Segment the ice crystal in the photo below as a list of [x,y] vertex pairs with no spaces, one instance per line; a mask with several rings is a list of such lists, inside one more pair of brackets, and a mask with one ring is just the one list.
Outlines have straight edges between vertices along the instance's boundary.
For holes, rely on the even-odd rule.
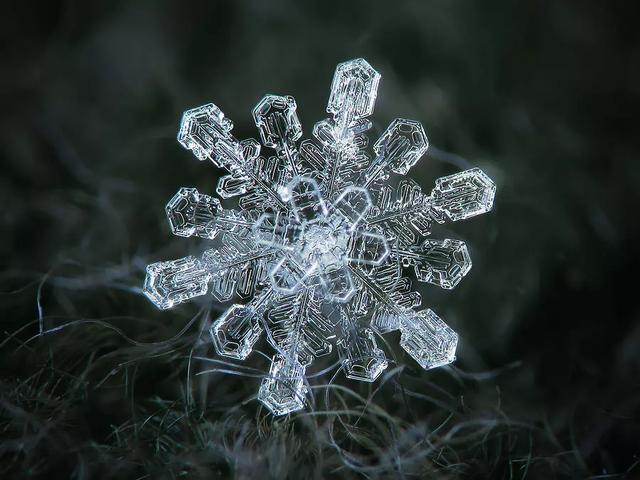
[[217,199],[191,188],[181,188],[167,205],[166,211],[173,234],[216,240],[215,247],[205,251],[200,259],[192,256],[148,265],[144,293],[162,310],[209,292],[221,303],[236,296],[245,302],[231,305],[211,326],[210,333],[217,354],[245,360],[263,333],[275,351],[269,374],[259,388],[258,399],[277,416],[304,408],[307,391],[305,371],[315,358],[331,353],[336,345],[346,377],[372,383],[389,366],[383,351],[377,346],[376,335],[400,329],[402,347],[426,370],[454,361],[458,335],[430,309],[415,311],[422,301],[402,269],[412,267],[418,280],[451,290],[468,273],[472,264],[464,241],[425,239],[434,223],[462,220],[491,210],[496,185],[477,167],[439,179],[429,195],[410,179],[398,180],[394,189],[391,174],[406,175],[428,149],[428,139],[420,122],[396,118],[373,145],[373,158],[365,151],[380,75],[363,59],[355,59],[338,65],[333,79],[327,110],[332,116],[314,125],[313,139],[298,143],[303,131],[291,96],[265,95],[252,113],[263,145],[273,150],[274,156],[262,155],[260,144],[252,139],[238,141],[232,134],[233,124],[215,104],[209,104],[184,112],[177,140],[200,160],[208,160],[230,172],[219,180],[216,191],[221,198],[238,197],[238,209],[224,209]]

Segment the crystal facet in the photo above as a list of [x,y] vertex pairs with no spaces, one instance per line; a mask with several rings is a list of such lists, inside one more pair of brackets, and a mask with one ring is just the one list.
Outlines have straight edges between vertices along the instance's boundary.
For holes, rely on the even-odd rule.
[[216,217],[222,210],[219,200],[207,195],[201,194],[194,188],[181,188],[168,203],[166,207],[167,216],[173,233],[179,236],[189,237],[193,235],[204,238],[213,238],[217,232],[214,226]]
[[294,98],[290,96],[285,97],[273,95],[266,95],[253,110],[253,117],[258,128],[263,145],[273,148],[294,149],[294,142],[300,138],[302,134],[302,128],[296,113],[297,106]]
[[199,160],[204,160],[210,157],[215,152],[217,140],[229,138],[229,133],[233,127],[233,123],[225,117],[222,111],[212,103],[211,103],[184,112],[178,136],[179,143],[185,148],[191,150]]
[[251,352],[253,346],[259,338],[262,330],[256,317],[258,313],[255,309],[234,303],[212,326],[210,332],[216,351],[221,355],[239,359],[245,359]]
[[406,351],[425,369],[431,369],[451,363],[455,360],[455,354],[458,338],[457,334],[447,325],[429,308],[409,315],[403,317],[400,327],[401,335],[401,346]]
[[333,114],[337,124],[346,126],[350,126],[354,121],[372,114],[374,109],[378,86],[381,76],[363,59],[355,59],[338,65],[334,76],[327,111]]
[[390,125],[373,147],[374,151],[378,157],[379,162],[374,163],[373,168],[377,167],[376,163],[382,163],[388,166],[395,173],[402,175],[406,175],[411,167],[426,153],[428,146],[428,139],[422,126],[419,122],[403,119],[395,119]]
[[403,269],[413,269],[417,280],[451,290],[472,268],[468,250],[463,241],[428,239],[433,225],[468,218],[491,210],[496,185],[477,167],[438,179],[431,194],[425,194],[417,183],[404,177],[393,184],[385,181],[394,175],[406,175],[427,151],[429,141],[420,122],[396,118],[373,145],[373,154],[368,153],[368,137],[380,76],[364,59],[356,59],[339,64],[334,75],[327,110],[331,117],[314,124],[313,138],[299,143],[302,133],[295,100],[291,96],[265,95],[252,112],[263,145],[272,151],[265,155],[255,139],[238,140],[232,135],[233,123],[212,103],[184,112],[177,140],[200,160],[208,159],[228,172],[217,184],[216,192],[223,199],[237,197],[237,210],[223,208],[220,201],[193,188],[181,188],[169,202],[165,210],[174,235],[216,240],[215,247],[205,251],[200,259],[192,256],[148,265],[143,293],[162,310],[209,292],[216,301],[227,302],[236,296],[240,299],[215,320],[208,331],[217,354],[241,360],[247,358],[262,335],[275,351],[269,372],[259,388],[258,399],[276,416],[303,409],[309,392],[304,375],[316,358],[330,354],[336,346],[344,374],[355,381],[374,382],[389,365],[375,338],[392,330],[401,330],[401,346],[426,370],[454,361],[458,335],[430,309],[415,311],[422,301]]
[[305,368],[297,359],[289,357],[280,357],[276,356],[272,360],[271,366],[268,377],[263,380],[258,393],[258,398],[274,415],[282,415],[302,409],[304,405],[306,390],[304,383],[304,378]]
[[148,298],[161,309],[167,309],[172,307],[176,304],[182,303],[192,298],[206,294],[208,289],[208,285],[211,275],[205,265],[198,259],[192,256],[188,256],[177,260],[153,263],[147,266],[146,275],[143,291]]
[[472,265],[470,257],[465,243],[458,240],[446,239],[444,240],[427,240],[420,246],[410,253],[418,280],[422,282],[428,282],[446,289],[453,289],[469,271]]
[[452,221],[463,220],[490,211],[492,207],[496,187],[493,181],[477,167],[472,169],[437,179],[436,185],[431,194],[434,200],[433,209],[443,213]]
[[354,329],[347,332],[341,339],[338,344],[343,366],[347,377],[352,379],[369,382],[375,381],[382,372],[387,368],[388,364],[383,351],[377,347],[373,331],[367,327],[363,329]]

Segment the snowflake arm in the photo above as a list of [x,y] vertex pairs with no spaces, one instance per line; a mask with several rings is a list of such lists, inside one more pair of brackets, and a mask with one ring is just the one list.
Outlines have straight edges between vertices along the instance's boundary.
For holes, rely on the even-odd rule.
[[[269,185],[269,179],[260,171],[253,169],[260,152],[259,144],[255,140],[251,139],[240,142],[231,134],[233,124],[218,107],[211,103],[206,105],[186,111],[183,116],[178,136],[179,143],[185,148],[192,151],[195,156],[200,160],[210,159],[216,166],[227,169],[231,174],[221,178],[217,191],[224,199],[244,193],[253,187],[258,188],[280,207],[285,207],[279,196]],[[233,188],[227,190],[227,185]]]

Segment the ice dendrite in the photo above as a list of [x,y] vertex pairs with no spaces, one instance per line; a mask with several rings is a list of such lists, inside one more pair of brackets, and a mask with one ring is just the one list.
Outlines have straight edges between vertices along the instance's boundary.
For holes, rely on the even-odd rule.
[[218,181],[216,192],[223,199],[236,198],[237,209],[225,209],[218,199],[192,188],[180,188],[165,209],[173,234],[186,237],[195,236],[215,241],[199,258],[192,256],[148,265],[143,293],[163,310],[209,292],[220,303],[239,298],[210,327],[210,337],[218,355],[244,360],[263,334],[275,352],[268,375],[259,387],[258,399],[274,414],[281,415],[304,408],[307,391],[305,373],[315,358],[329,354],[336,348],[346,377],[372,383],[389,366],[384,353],[375,338],[394,329],[401,331],[401,346],[426,370],[454,361],[458,335],[430,309],[417,310],[422,300],[402,270],[412,268],[418,280],[451,290],[472,268],[468,250],[463,241],[427,239],[433,224],[466,219],[491,210],[496,185],[478,167],[438,179],[428,195],[412,179],[402,179],[427,151],[429,141],[419,121],[396,118],[373,144],[373,154],[367,152],[368,137],[380,76],[364,59],[355,59],[337,65],[326,110],[331,116],[315,124],[312,139],[301,141],[302,129],[292,96],[266,95],[252,111],[262,145],[253,139],[239,140],[232,135],[233,124],[216,105],[210,103],[184,112],[177,141],[202,161],[208,160],[229,172]]

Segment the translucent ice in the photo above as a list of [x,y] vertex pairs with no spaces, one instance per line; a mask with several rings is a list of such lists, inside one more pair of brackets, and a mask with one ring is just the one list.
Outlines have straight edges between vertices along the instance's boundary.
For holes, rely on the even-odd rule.
[[274,415],[281,415],[302,409],[304,405],[306,390],[304,383],[304,378],[305,368],[298,360],[291,356],[281,357],[277,356],[272,359],[271,367],[268,376],[263,380],[258,393],[258,398]]
[[143,293],[159,308],[168,308],[209,292],[217,302],[240,298],[212,323],[209,332],[217,354],[241,360],[249,356],[262,335],[275,352],[270,369],[259,388],[258,399],[276,416],[303,409],[309,392],[304,374],[315,359],[331,353],[336,347],[345,376],[358,381],[374,382],[389,365],[376,337],[392,330],[401,330],[401,346],[426,370],[454,361],[458,335],[430,309],[416,311],[422,300],[402,271],[410,267],[418,280],[447,289],[454,288],[469,271],[472,264],[464,241],[427,239],[434,224],[465,219],[491,210],[496,185],[477,167],[438,179],[431,194],[425,194],[417,183],[408,178],[387,182],[393,175],[406,175],[426,153],[429,143],[423,126],[415,120],[395,119],[368,151],[368,137],[380,76],[364,59],[355,59],[337,65],[326,110],[331,116],[314,124],[313,138],[300,142],[303,133],[294,98],[284,95],[267,95],[254,107],[253,116],[263,147],[254,139],[238,140],[232,135],[233,123],[212,103],[184,112],[177,140],[200,160],[208,160],[229,172],[218,181],[216,191],[222,199],[237,197],[237,210],[223,208],[220,201],[193,188],[181,188],[165,207],[172,232],[178,236],[215,239],[216,245],[204,252],[201,259],[192,256],[148,265]]
[[451,221],[463,220],[489,211],[492,207],[496,187],[492,180],[478,168],[475,168],[437,179],[436,186],[433,190],[431,195],[434,201],[433,208],[438,211],[443,212]]
[[425,370],[449,364],[455,360],[455,354],[458,338],[457,334],[447,325],[430,309],[426,309],[413,314],[409,314],[404,317],[400,327],[401,333],[401,345]]

